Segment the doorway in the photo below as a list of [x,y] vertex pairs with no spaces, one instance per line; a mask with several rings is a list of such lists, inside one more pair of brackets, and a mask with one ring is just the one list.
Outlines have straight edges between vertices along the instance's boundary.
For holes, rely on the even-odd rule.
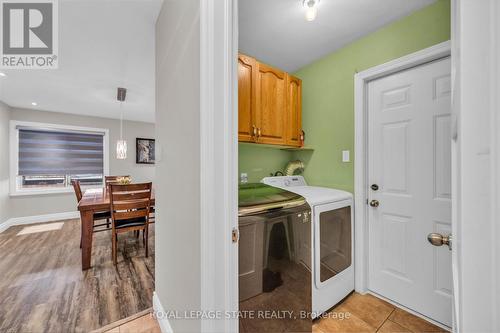
[[451,252],[446,246],[434,247],[426,240],[429,233],[438,233],[447,236],[451,233],[451,139],[450,134],[451,118],[451,63],[449,55],[449,43],[444,43],[366,71],[357,75],[357,90],[356,131],[364,130],[359,140],[357,134],[356,157],[356,291],[372,293],[443,326],[452,327],[453,280],[452,275]]
[[422,65],[369,82],[368,87],[368,129],[369,137],[368,152],[369,208],[368,212],[369,264],[369,290],[446,325],[451,327],[452,301],[451,252],[447,247],[435,248],[425,240],[429,233],[451,234],[451,150],[450,123],[451,68],[450,57]]

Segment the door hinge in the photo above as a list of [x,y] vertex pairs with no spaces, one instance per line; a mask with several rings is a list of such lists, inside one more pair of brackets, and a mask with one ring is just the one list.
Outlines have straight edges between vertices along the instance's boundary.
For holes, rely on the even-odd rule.
[[238,228],[233,228],[232,231],[232,241],[233,243],[237,243],[239,240],[239,232]]

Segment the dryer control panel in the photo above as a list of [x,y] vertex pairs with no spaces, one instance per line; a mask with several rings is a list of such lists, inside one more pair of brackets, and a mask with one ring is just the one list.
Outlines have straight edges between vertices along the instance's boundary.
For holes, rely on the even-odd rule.
[[280,188],[292,187],[297,186],[307,186],[307,184],[303,176],[277,176],[275,177],[267,177],[263,178],[261,182],[268,185]]

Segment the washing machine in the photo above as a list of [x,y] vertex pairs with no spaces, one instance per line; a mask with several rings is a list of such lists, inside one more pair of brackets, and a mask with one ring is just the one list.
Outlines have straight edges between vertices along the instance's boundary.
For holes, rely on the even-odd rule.
[[303,176],[282,176],[280,177],[267,177],[263,179],[262,183],[296,193],[305,198],[312,210],[311,237],[309,241],[311,248],[311,263],[310,268],[312,275],[312,318],[317,317],[334,306],[354,290],[354,240],[353,215],[354,211],[352,194],[348,192],[324,187],[308,186]]

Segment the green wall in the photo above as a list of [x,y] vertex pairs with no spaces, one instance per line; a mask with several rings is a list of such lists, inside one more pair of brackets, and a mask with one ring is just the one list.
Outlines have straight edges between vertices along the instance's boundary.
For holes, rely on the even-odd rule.
[[[431,5],[358,40],[334,53],[299,70],[296,75],[303,80],[303,127],[306,134],[306,144],[316,149],[311,156],[299,152],[298,156],[307,162],[305,176],[310,184],[332,187],[352,191],[354,186],[354,73],[361,71],[450,39],[450,0],[440,0]],[[341,159],[342,150],[351,150],[351,162],[343,163]]]
[[270,175],[270,173],[274,173],[279,170],[282,171],[287,163],[291,160],[292,156],[290,152],[280,150],[276,148],[248,143],[239,143],[239,174],[243,173],[247,173],[248,175],[249,182],[259,182],[262,178]]
[[[309,184],[338,188],[353,192],[354,183],[354,73],[361,71],[450,39],[450,0],[439,0],[433,4],[360,39],[329,55],[301,69],[295,74],[302,79],[303,89],[303,128],[306,134],[306,145],[314,148],[314,152],[288,153],[276,149],[254,147],[241,144],[239,153],[240,171],[260,168],[270,172],[278,166],[286,164],[287,160],[298,158],[306,163],[305,176]],[[342,150],[351,150],[351,162],[343,164],[341,160]],[[250,181],[254,181],[264,173],[249,172]],[[268,149],[264,154],[262,149]]]

